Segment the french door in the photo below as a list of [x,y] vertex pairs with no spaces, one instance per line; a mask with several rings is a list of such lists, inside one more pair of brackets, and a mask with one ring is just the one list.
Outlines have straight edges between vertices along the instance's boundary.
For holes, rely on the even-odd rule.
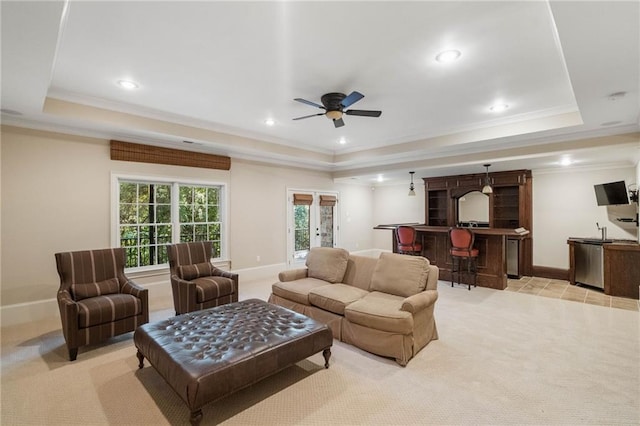
[[287,261],[288,267],[297,267],[304,265],[309,250],[314,247],[337,247],[339,226],[338,221],[338,192],[323,192],[288,189],[287,194]]

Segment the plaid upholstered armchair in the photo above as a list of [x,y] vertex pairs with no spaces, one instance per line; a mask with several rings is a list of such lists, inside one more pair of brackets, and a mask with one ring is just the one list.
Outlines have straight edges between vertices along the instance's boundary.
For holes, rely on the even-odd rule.
[[60,277],[60,287],[57,294],[63,332],[71,361],[75,360],[80,346],[97,343],[111,337],[133,331],[139,326],[149,321],[148,290],[137,285],[124,275],[124,248],[119,248],[57,253],[55,255],[58,273]]
[[172,290],[176,315],[218,306],[238,301],[238,274],[226,272],[214,266],[210,261],[212,253],[212,241],[200,242],[180,243],[168,246],[168,252]]

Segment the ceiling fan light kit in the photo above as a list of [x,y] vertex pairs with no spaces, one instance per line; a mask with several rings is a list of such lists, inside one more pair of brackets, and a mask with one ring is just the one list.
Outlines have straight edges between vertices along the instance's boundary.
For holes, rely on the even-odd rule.
[[326,115],[326,117],[332,120],[337,120],[342,118],[342,114],[344,114],[340,111],[327,111],[325,115]]
[[369,117],[380,117],[382,111],[374,110],[344,110],[364,97],[361,93],[354,91],[348,96],[342,93],[327,93],[321,97],[322,105],[300,98],[293,99],[299,102],[325,110],[327,112],[320,113],[294,118],[292,120],[299,120],[317,116],[323,115],[332,120],[336,128],[344,126],[344,122],[342,118],[343,114],[349,115]]

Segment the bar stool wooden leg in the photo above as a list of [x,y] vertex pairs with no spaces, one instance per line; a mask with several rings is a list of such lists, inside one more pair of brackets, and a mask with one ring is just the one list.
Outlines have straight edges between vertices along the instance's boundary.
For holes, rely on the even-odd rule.
[[456,258],[453,256],[451,256],[451,266],[452,264],[451,273],[451,286],[454,287],[454,276],[456,268],[455,267]]

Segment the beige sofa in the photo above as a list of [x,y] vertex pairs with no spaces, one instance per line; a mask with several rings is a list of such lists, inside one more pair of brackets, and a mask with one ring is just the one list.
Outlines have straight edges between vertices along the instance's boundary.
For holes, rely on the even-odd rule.
[[294,310],[329,325],[335,338],[377,355],[393,358],[403,366],[432,340],[438,338],[434,315],[439,270],[425,258],[391,253],[382,253],[379,258],[350,255],[346,250],[337,248],[313,248],[308,255],[305,268],[284,271],[279,274],[279,282],[273,284],[269,302]]

